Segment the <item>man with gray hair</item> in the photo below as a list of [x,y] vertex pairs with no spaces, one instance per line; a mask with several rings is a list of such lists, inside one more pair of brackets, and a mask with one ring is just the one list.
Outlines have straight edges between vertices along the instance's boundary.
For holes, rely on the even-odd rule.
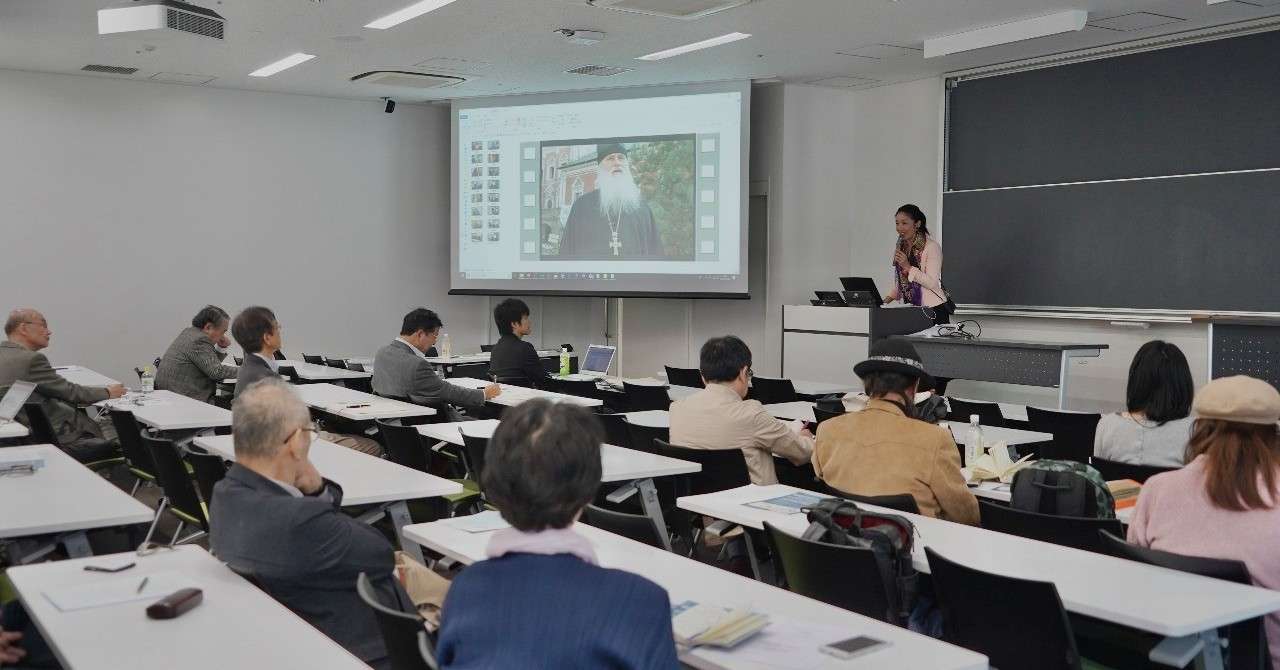
[[210,548],[216,556],[240,572],[252,574],[272,596],[365,662],[380,668],[388,663],[386,650],[372,610],[361,601],[356,590],[356,580],[361,571],[368,574],[382,602],[413,611],[412,602],[392,574],[395,567],[393,548],[378,531],[341,512],[342,488],[321,476],[308,458],[316,432],[307,409],[286,381],[269,376],[241,390],[233,404],[232,417],[236,462],[215,488],[210,513]]
[[166,351],[156,372],[155,389],[168,390],[204,402],[211,402],[219,381],[236,377],[238,368],[221,364],[225,354],[218,351],[217,347],[226,348],[231,345],[226,333],[230,325],[230,317],[226,311],[214,305],[206,305],[191,319],[191,325],[181,331]]
[[26,381],[38,384],[31,400],[39,403],[50,422],[62,449],[81,462],[91,462],[114,456],[115,442],[104,439],[102,429],[79,407],[123,395],[125,389],[119,383],[103,388],[80,386],[59,376],[41,350],[48,347],[52,332],[45,317],[33,308],[17,308],[10,313],[4,327],[6,340],[0,343],[0,397],[16,381]]
[[592,259],[661,257],[664,252],[653,214],[631,172],[630,149],[621,143],[604,142],[597,145],[597,171],[594,190],[577,197],[571,207],[559,249],[559,256]]

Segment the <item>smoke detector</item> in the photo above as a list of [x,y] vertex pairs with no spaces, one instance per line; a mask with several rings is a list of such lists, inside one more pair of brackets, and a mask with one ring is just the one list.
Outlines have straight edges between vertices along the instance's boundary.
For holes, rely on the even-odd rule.
[[598,31],[576,28],[560,28],[553,31],[562,37],[567,43],[583,46],[589,46],[597,44],[605,38],[606,33]]
[[752,0],[586,0],[586,4],[591,6],[661,17],[688,20],[697,19],[749,3]]
[[225,19],[215,11],[177,0],[134,0],[102,9],[97,12],[99,35],[132,32],[178,32],[202,36],[220,40],[224,39]]

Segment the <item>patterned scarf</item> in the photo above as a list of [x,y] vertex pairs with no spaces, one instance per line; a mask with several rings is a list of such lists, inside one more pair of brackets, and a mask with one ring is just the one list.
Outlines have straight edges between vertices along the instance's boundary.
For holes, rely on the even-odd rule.
[[[913,305],[922,305],[922,287],[917,283],[909,282],[908,273],[903,271],[900,266],[894,264],[895,277],[900,299]],[[916,267],[922,267],[922,255],[927,239],[925,234],[917,233],[907,254],[910,265]],[[900,246],[897,250],[902,250]]]

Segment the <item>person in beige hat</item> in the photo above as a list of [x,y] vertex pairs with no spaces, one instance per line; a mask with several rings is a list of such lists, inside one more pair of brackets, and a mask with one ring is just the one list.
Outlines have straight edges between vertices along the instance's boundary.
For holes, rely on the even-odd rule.
[[[1255,585],[1280,590],[1280,487],[1280,393],[1268,383],[1244,375],[1212,380],[1196,397],[1192,408],[1196,419],[1187,451],[1187,464],[1184,468],[1152,477],[1143,486],[1128,531],[1129,543],[1187,555],[1244,561]],[[1280,669],[1280,614],[1266,616],[1266,628],[1273,666]]]

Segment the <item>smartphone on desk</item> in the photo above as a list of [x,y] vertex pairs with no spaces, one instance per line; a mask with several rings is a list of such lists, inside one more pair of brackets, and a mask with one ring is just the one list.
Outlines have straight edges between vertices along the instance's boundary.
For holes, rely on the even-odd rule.
[[819,648],[820,652],[842,659],[849,659],[863,655],[888,646],[888,642],[865,636],[858,636],[825,645]]

